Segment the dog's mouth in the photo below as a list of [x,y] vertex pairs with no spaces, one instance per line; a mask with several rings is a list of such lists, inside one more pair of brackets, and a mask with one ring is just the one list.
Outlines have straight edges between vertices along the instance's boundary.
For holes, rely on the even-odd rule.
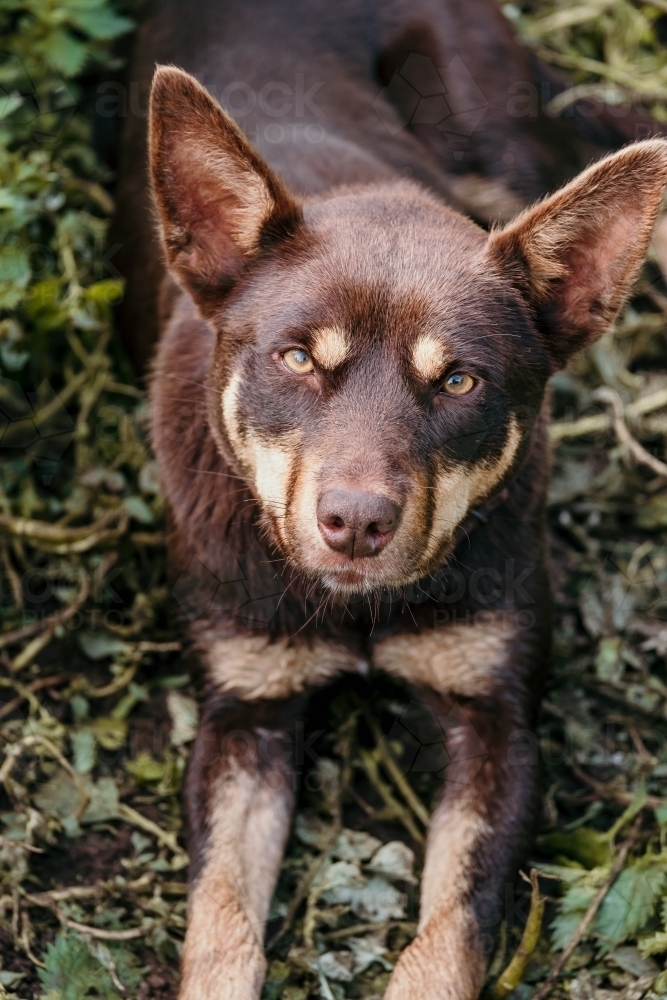
[[378,573],[376,565],[370,565],[370,559],[360,559],[338,564],[330,564],[320,570],[318,574],[324,584],[333,590],[343,590],[351,592],[357,592],[381,589],[389,585],[390,581],[382,573]]
[[305,575],[333,592],[350,594],[355,593],[367,593],[399,587],[408,582],[405,578],[406,564],[398,549],[394,552],[390,549],[380,555],[348,553],[332,551],[322,545],[315,550],[299,544],[298,551],[285,552],[289,561]]
[[[392,592],[398,592],[425,576],[434,565],[450,554],[452,540],[447,538],[432,552],[423,546],[423,538],[413,536],[411,532],[406,530],[387,540],[379,552],[360,555],[355,551],[336,551],[324,545],[320,534],[319,545],[313,546],[308,538],[299,539],[295,547],[286,553],[289,561],[306,576],[330,592],[343,596]],[[371,539],[370,546],[376,539]]]
[[316,566],[309,564],[306,573],[312,578],[316,578],[322,586],[333,593],[343,596],[388,593],[400,593],[426,576],[451,555],[454,537],[443,540],[436,553],[430,556],[424,551],[412,551],[408,558],[402,547],[393,554],[387,553],[387,559],[364,558],[342,561],[325,558]]

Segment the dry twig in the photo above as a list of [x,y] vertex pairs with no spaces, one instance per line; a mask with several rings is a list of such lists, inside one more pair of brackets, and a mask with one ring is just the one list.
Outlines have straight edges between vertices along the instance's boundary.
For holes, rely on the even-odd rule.
[[541,894],[539,889],[538,874],[534,869],[530,871],[530,882],[532,887],[530,908],[529,913],[519,945],[509,964],[498,978],[490,992],[490,1000],[502,1000],[510,994],[520,982],[528,962],[538,943],[541,931],[546,900]]
[[48,631],[52,632],[59,626],[65,624],[76,615],[88,598],[90,591],[90,585],[87,576],[83,575],[79,593],[73,602],[65,608],[51,615],[45,617],[20,628],[0,635],[0,649],[9,645],[13,645],[42,632]]

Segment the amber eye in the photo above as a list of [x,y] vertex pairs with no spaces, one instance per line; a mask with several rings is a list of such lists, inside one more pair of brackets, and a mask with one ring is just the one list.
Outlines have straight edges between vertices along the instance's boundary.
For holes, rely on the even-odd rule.
[[307,374],[314,371],[314,366],[310,357],[306,351],[300,348],[287,350],[282,356],[284,364],[290,371],[300,374]]
[[476,383],[474,378],[468,374],[463,372],[455,372],[449,375],[441,387],[441,392],[451,395],[460,396],[467,394],[473,389]]

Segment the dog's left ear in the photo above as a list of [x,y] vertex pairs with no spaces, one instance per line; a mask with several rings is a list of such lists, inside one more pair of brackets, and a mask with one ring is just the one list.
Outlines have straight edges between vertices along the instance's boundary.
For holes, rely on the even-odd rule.
[[204,318],[213,318],[229,290],[238,282],[263,252],[294,234],[302,221],[301,207],[250,144],[233,120],[194,78],[176,67],[158,66],[151,89],[149,123],[150,168],[153,191],[167,263],[177,280],[191,293]]
[[533,307],[554,368],[562,367],[569,357],[603,334],[615,319],[644,259],[667,180],[667,141],[657,139],[636,143],[591,166],[561,190],[520,215],[504,229],[491,233],[486,251],[490,259],[508,277]]

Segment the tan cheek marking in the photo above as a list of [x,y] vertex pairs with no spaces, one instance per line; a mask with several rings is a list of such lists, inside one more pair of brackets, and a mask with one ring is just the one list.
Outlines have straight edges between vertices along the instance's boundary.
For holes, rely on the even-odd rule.
[[444,346],[440,340],[429,334],[419,336],[413,347],[412,356],[412,364],[418,376],[425,381],[433,380],[442,372],[446,361],[446,355]]
[[269,446],[262,443],[260,439],[250,439],[249,444],[253,454],[254,476],[256,491],[264,506],[273,514],[284,542],[288,487],[295,458],[295,452],[298,445],[298,434],[284,436],[279,443]]
[[521,441],[521,436],[516,419],[512,414],[509,425],[507,440],[500,457],[494,465],[489,467],[482,466],[475,470],[471,500],[473,504],[487,493],[506,473],[514,460]]
[[257,435],[250,433],[243,436],[239,427],[237,411],[238,390],[240,382],[240,374],[235,372],[223,393],[222,402],[223,421],[231,444],[237,457],[243,465],[247,476],[252,480],[259,498],[273,515],[283,537],[288,486],[299,445],[299,437],[297,432],[273,438],[269,444]]
[[496,672],[503,666],[509,642],[514,634],[514,629],[503,616],[497,614],[491,624],[455,625],[418,634],[403,634],[384,640],[374,650],[373,665],[413,684],[428,686],[439,692],[455,692],[467,697],[485,695],[492,688]]
[[[241,377],[236,371],[231,377],[222,395],[222,413],[223,423],[236,457],[245,465],[248,466],[248,456],[244,440],[239,427],[237,410],[238,406],[238,393]],[[247,470],[254,475],[254,469]]]
[[319,476],[323,462],[319,456],[311,453],[302,456],[294,488],[293,500],[287,521],[287,529],[296,548],[295,554],[303,566],[307,568],[312,565],[317,565],[317,554],[326,554],[330,552],[324,541],[317,525],[317,503],[319,492]]
[[450,537],[455,528],[465,517],[471,505],[471,491],[473,474],[469,469],[459,468],[450,471],[440,472],[437,477],[435,485],[435,507],[430,535],[426,551],[427,558],[435,554],[444,539]]
[[318,641],[308,646],[290,646],[286,639],[271,643],[263,637],[241,637],[215,641],[205,654],[210,678],[218,690],[232,692],[244,700],[283,698],[302,691],[307,687],[325,684],[343,671],[365,671],[366,663],[344,648]]
[[339,327],[329,327],[321,329],[316,333],[312,347],[312,354],[318,364],[326,369],[333,369],[344,362],[348,356],[351,346],[347,332]]
[[507,439],[500,458],[492,465],[464,466],[439,473],[435,486],[435,509],[430,538],[425,555],[427,559],[434,555],[444,540],[448,538],[473,505],[490,491],[495,484],[499,482],[511,466],[517,452],[521,438],[516,420],[513,415],[510,421]]

